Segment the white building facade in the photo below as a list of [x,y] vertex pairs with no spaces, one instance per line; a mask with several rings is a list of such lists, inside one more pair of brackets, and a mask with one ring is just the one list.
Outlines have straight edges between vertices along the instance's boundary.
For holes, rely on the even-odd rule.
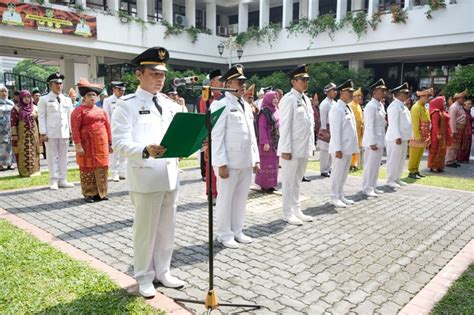
[[[229,51],[219,54],[217,46],[231,35],[236,36],[252,27],[268,32],[269,26],[278,24],[281,28],[269,42],[250,39],[242,46],[243,54],[240,60],[250,71],[286,70],[300,63],[311,63],[339,61],[355,69],[366,67],[372,68],[376,76],[392,76],[393,81],[401,81],[406,73],[411,71],[421,64],[430,71],[429,64],[436,68],[440,77],[447,77],[451,66],[474,63],[474,0],[443,0],[447,7],[432,11],[430,20],[425,17],[430,8],[424,0],[217,0],[73,0],[74,4],[66,0],[45,0],[43,5],[49,8],[93,16],[96,20],[96,38],[87,38],[39,31],[18,26],[0,24],[0,55],[57,60],[67,77],[66,86],[73,86],[80,76],[87,76],[90,80],[103,83],[121,76],[124,68],[119,68],[113,74],[114,65],[123,65],[148,47],[163,46],[170,51],[170,64],[178,69],[198,67],[203,70],[219,67],[225,69],[229,61]],[[349,13],[355,15],[362,11],[368,20],[379,18],[375,30],[368,24],[366,33],[356,34],[351,22],[331,33],[324,31],[315,37],[302,30],[293,32],[285,28],[300,22],[315,20],[323,16],[331,15],[335,23],[341,23]],[[408,17],[405,22],[391,23],[394,18],[391,9],[399,13],[403,10]],[[197,28],[207,29],[210,34],[199,33],[194,43],[190,34]],[[185,30],[176,35],[166,35],[167,31],[173,30],[180,24]],[[237,56],[234,50],[231,61],[237,61]],[[34,6],[39,4],[33,1],[23,1]]]

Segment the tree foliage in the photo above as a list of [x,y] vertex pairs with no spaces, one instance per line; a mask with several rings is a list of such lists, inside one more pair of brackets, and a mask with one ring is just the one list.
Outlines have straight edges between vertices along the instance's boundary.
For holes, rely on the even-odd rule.
[[53,66],[43,65],[37,64],[35,60],[29,59],[24,59],[17,64],[12,70],[14,73],[34,78],[42,81],[46,81],[47,77],[51,74],[59,71],[59,66]]
[[466,88],[471,96],[472,96],[474,92],[474,66],[470,65],[465,65],[467,66],[462,66],[457,69],[455,75],[449,79],[449,81],[446,85],[443,90],[443,95],[451,96],[458,92],[464,91]]

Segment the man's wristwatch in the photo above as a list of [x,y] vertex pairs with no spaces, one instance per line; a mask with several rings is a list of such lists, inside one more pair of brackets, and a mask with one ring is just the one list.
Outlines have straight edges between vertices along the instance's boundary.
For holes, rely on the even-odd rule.
[[143,159],[147,159],[151,156],[150,155],[146,147],[145,147],[142,153],[142,157]]

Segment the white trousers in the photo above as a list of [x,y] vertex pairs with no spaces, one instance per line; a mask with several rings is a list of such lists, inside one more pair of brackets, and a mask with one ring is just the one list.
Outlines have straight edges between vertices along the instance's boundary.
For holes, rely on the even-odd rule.
[[112,177],[118,176],[122,177],[126,177],[127,169],[127,158],[117,153],[111,153],[109,156],[110,168]]
[[321,174],[323,173],[327,173],[331,171],[331,156],[327,150],[321,149],[320,150],[320,170]]
[[352,155],[343,154],[342,158],[337,158],[332,154],[332,170],[330,178],[331,195],[331,199],[337,200],[344,196],[343,188],[348,176],[349,171],[351,164],[352,159]]
[[299,199],[300,193],[300,187],[308,162],[308,158],[292,158],[291,160],[287,160],[280,158],[281,171],[282,191],[282,195],[283,211],[284,217],[288,218],[292,215],[297,214],[301,215],[300,203]]
[[68,159],[67,155],[68,151],[69,139],[49,138],[46,143],[47,159],[48,167],[50,175],[50,180],[51,184],[66,181],[67,173],[67,165]]
[[217,192],[218,194],[216,202],[217,239],[221,242],[229,241],[230,240],[237,236],[241,236],[244,224],[244,220],[247,200],[251,182],[253,169],[251,168],[236,169],[229,168],[229,177],[223,180],[218,174],[218,168],[214,168],[217,179]]
[[130,192],[131,201],[135,209],[135,218],[133,226],[134,262],[134,275],[139,285],[151,283],[156,278],[160,278],[164,273],[169,273],[174,241],[176,204],[178,190],[150,193],[146,193]]
[[381,162],[383,154],[383,147],[378,147],[378,150],[373,150],[367,147],[364,154],[364,168],[363,175],[362,192],[373,192],[377,185],[377,181]]
[[408,141],[404,140],[399,146],[393,141],[387,141],[386,145],[387,151],[387,166],[386,164],[387,172],[387,184],[391,184],[395,183],[400,180],[401,176],[403,172],[404,164],[407,152],[407,145]]

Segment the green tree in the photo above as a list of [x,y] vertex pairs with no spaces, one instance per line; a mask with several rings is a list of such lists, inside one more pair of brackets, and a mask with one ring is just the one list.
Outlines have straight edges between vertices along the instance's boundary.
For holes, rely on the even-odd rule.
[[59,66],[53,66],[43,65],[37,64],[35,60],[29,59],[24,59],[17,64],[12,70],[14,73],[34,78],[39,80],[46,81],[47,77],[51,74],[59,71]]
[[449,81],[443,89],[443,94],[449,96],[453,96],[455,93],[463,91],[467,89],[470,95],[472,96],[474,92],[474,66],[470,65],[465,65],[467,66],[462,66],[456,71],[454,76],[449,78]]
[[253,84],[255,84],[256,93],[261,88],[271,86],[275,89],[281,89],[285,92],[290,90],[291,86],[290,87],[290,82],[287,74],[281,71],[277,71],[268,76],[260,77],[256,74],[250,77],[248,84],[247,82],[247,87]]

